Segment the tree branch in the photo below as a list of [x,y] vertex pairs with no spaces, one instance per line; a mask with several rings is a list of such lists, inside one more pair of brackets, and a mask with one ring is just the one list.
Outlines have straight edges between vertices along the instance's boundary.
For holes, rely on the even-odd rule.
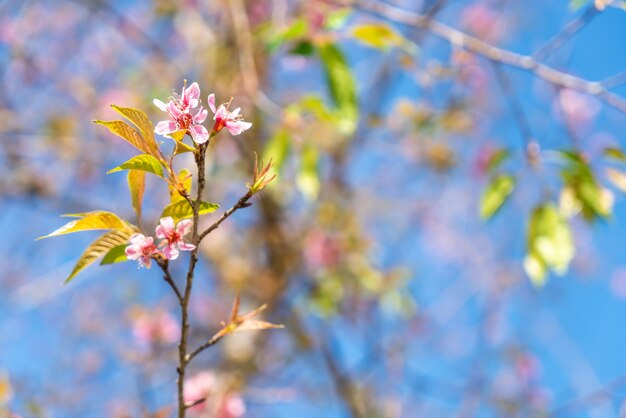
[[234,213],[236,211],[243,208],[249,207],[252,203],[249,202],[249,199],[253,196],[252,192],[248,191],[245,195],[241,197],[237,203],[232,207],[222,214],[222,216],[204,231],[199,235],[199,242],[201,242],[206,236],[219,227],[221,223]]
[[170,286],[176,295],[180,305],[182,302],[183,298],[181,293],[173,279],[169,270],[169,264],[168,260],[160,261],[162,260],[157,260],[157,264],[162,268],[164,274],[163,278]]
[[425,30],[455,46],[502,64],[532,72],[535,76],[548,82],[558,87],[575,90],[596,97],[617,110],[626,113],[626,100],[613,93],[600,81],[590,81],[556,69],[541,63],[531,56],[517,53],[497,47],[433,19],[428,19],[425,15],[411,12],[386,4],[370,1],[356,3],[352,2],[343,2],[335,0],[323,0],[328,3],[344,6],[350,6],[363,12],[372,14],[406,26],[415,27]]

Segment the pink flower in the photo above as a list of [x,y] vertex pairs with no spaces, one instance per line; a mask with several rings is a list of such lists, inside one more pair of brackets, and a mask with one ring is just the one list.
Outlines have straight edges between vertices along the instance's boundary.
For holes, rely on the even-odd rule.
[[163,240],[160,245],[166,245],[162,249],[164,256],[168,259],[172,260],[177,258],[179,254],[179,251],[189,251],[195,249],[195,245],[184,242],[184,235],[190,232],[192,222],[189,220],[181,220],[174,227],[174,220],[170,217],[165,217],[160,219],[160,224],[156,228],[156,237]]
[[243,120],[243,116],[239,114],[241,108],[237,108],[231,112],[228,109],[230,103],[220,105],[216,110],[215,104],[215,94],[208,95],[208,104],[215,116],[214,117],[215,123],[211,134],[215,134],[225,127],[226,127],[232,135],[238,135],[247,130],[252,126],[252,123],[246,122]]
[[232,393],[228,393],[222,397],[221,401],[218,405],[216,417],[221,418],[237,418],[243,416],[246,410],[245,404],[242,399],[238,394]]
[[194,142],[200,144],[205,142],[210,138],[207,130],[202,124],[208,116],[208,111],[201,106],[198,108],[200,101],[200,91],[198,83],[194,82],[188,89],[184,87],[181,96],[175,95],[169,98],[167,105],[158,99],[154,99],[153,102],[159,109],[168,113],[170,117],[170,119],[158,123],[155,128],[155,133],[166,136],[178,131],[183,130],[190,134]]
[[138,310],[133,313],[133,335],[138,342],[143,345],[151,345],[157,343],[173,343],[177,341],[180,333],[180,329],[176,320],[169,312],[161,311],[153,312]]
[[130,244],[126,247],[125,252],[126,257],[130,260],[138,260],[140,267],[150,268],[151,264],[151,257],[155,255],[159,252],[156,246],[154,245],[152,237],[147,237],[139,233],[135,233],[130,237],[129,242]]
[[[216,376],[211,372],[204,371],[194,376],[186,382],[184,390],[184,397],[185,403],[192,403],[209,397],[215,388],[216,382]],[[205,409],[204,403],[200,403],[191,408],[191,411],[199,412]]]

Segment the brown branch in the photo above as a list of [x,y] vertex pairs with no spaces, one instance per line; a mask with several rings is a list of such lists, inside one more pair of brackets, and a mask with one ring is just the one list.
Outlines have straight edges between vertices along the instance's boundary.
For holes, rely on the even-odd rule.
[[189,354],[188,354],[186,358],[187,362],[189,362],[195,357],[203,351],[208,348],[215,344],[221,339],[221,335],[217,334],[198,347]]
[[249,200],[253,195],[252,191],[248,191],[245,195],[241,197],[237,203],[232,207],[222,214],[222,216],[204,231],[200,234],[198,242],[201,242],[206,236],[219,227],[222,222],[224,221],[236,211],[243,208],[249,207],[252,203],[249,202]]
[[183,298],[181,293],[173,279],[169,270],[169,264],[168,260],[156,260],[158,265],[162,269],[164,274],[163,278],[170,286],[176,295],[178,300],[179,304],[183,304],[182,303]]
[[199,210],[206,181],[205,176],[206,151],[208,146],[209,140],[199,146],[194,156],[197,167],[197,175],[198,181],[196,198],[192,202],[193,219],[192,232],[192,242],[196,247],[191,252],[189,265],[186,277],[185,288],[181,303],[181,335],[178,347],[179,361],[177,369],[178,376],[177,387],[178,409],[178,418],[185,418],[186,410],[184,399],[184,390],[186,367],[188,363],[187,357],[187,353],[189,329],[189,306],[193,284],[194,273],[196,264],[198,260],[198,253],[200,241],[198,231]]
[[606,86],[600,81],[590,81],[556,69],[541,63],[531,56],[517,53],[497,47],[433,19],[428,19],[425,15],[408,11],[386,4],[370,1],[356,3],[352,2],[343,2],[335,0],[323,0],[329,3],[344,6],[351,6],[358,10],[378,16],[406,26],[415,27],[425,30],[455,46],[505,65],[532,72],[535,76],[561,88],[571,89],[596,97],[617,110],[626,113],[626,100],[608,90]]

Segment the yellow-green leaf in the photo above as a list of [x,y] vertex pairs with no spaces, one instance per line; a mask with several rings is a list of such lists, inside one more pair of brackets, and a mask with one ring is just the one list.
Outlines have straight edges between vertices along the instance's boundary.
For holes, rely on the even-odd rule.
[[480,217],[485,220],[490,219],[498,210],[501,207],[513,190],[515,186],[515,179],[509,175],[498,175],[492,179],[486,188],[482,196],[480,204]]
[[530,254],[525,257],[523,265],[526,273],[529,277],[533,285],[537,287],[541,287],[545,284],[547,273],[547,268],[544,262],[540,258],[533,254]]
[[83,253],[70,274],[65,281],[65,285],[69,282],[81,271],[93,263],[97,259],[107,253],[113,248],[121,245],[127,243],[130,236],[128,231],[114,230],[106,233],[92,243]]
[[145,171],[129,170],[127,179],[130,193],[131,197],[132,206],[135,212],[137,217],[137,221],[140,222],[142,210],[142,205],[143,197],[145,189]]
[[549,269],[560,275],[565,274],[575,253],[575,249],[570,227],[566,219],[553,204],[547,204],[537,207],[532,213],[529,225],[528,238],[528,257],[525,263],[525,270],[535,273],[535,277],[528,275],[536,282],[544,280],[539,273],[543,270],[538,266],[543,265],[545,271]]
[[353,28],[352,34],[356,40],[370,47],[381,49],[387,49],[391,47],[402,45],[404,38],[390,27],[384,24],[364,24]]
[[139,150],[145,153],[150,153],[149,149],[144,142],[143,138],[137,130],[127,123],[123,121],[108,121],[94,120],[94,123],[107,127],[110,131],[112,133],[120,137]]
[[121,107],[112,104],[112,108],[133,123],[140,131],[143,137],[145,145],[149,150],[149,154],[159,157],[158,146],[154,136],[154,126],[146,114],[142,111],[138,109]]
[[310,200],[316,199],[319,193],[320,183],[318,173],[318,152],[316,147],[310,144],[307,144],[302,151],[300,170],[296,179],[296,184],[305,197]]
[[328,43],[317,46],[325,72],[329,90],[337,111],[339,118],[338,128],[344,135],[350,135],[354,133],[356,129],[358,117],[358,106],[356,86],[355,80],[343,54],[333,43]]
[[[192,180],[192,176],[190,172],[186,169],[182,169],[178,175],[178,180],[183,186],[187,192],[187,194],[191,194]],[[180,193],[170,185],[169,189],[170,195],[170,202],[172,203],[180,201],[187,201],[184,197],[180,195]]]
[[614,147],[608,147],[603,150],[603,153],[606,157],[614,159],[621,162],[626,162],[626,155],[621,149]]
[[274,162],[274,169],[279,172],[289,152],[291,139],[289,132],[285,129],[280,129],[267,143],[263,152],[263,161],[269,161],[271,158]]
[[156,175],[163,178],[163,167],[160,162],[156,158],[151,155],[147,154],[141,154],[133,157],[121,165],[110,170],[106,173],[108,174],[125,170],[134,170],[148,172]]
[[106,265],[118,263],[128,261],[125,252],[126,246],[127,248],[127,243],[125,243],[114,247],[107,252],[101,261],[100,265]]
[[67,217],[74,217],[78,218],[66,224],[60,228],[49,234],[38,238],[41,239],[76,232],[90,230],[107,230],[114,229],[124,231],[132,231],[132,226],[113,213],[104,211],[96,211],[88,213],[74,214],[63,215]]
[[[170,205],[166,206],[161,215],[161,218],[169,216],[173,218],[175,222],[176,221],[187,218],[193,217],[193,211],[189,203],[185,200],[182,200],[171,203]],[[216,204],[207,202],[201,202],[198,213],[201,215],[213,212],[220,207]]]

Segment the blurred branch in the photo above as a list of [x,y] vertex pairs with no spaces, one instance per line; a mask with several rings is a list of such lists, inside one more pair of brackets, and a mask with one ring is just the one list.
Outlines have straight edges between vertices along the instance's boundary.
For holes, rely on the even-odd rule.
[[493,61],[493,67],[499,83],[504,95],[509,102],[512,114],[518,125],[526,153],[526,157],[529,163],[533,163],[538,158],[537,151],[538,150],[537,143],[532,133],[531,127],[522,105],[507,74],[498,62]]
[[329,3],[344,6],[351,6],[358,10],[378,16],[400,24],[427,30],[434,35],[448,42],[453,46],[465,49],[470,52],[477,54],[496,62],[513,67],[529,71],[539,78],[558,87],[571,89],[594,96],[611,106],[620,111],[626,113],[626,100],[609,91],[601,81],[590,81],[556,69],[541,63],[531,56],[517,53],[497,47],[438,21],[428,18],[422,14],[407,11],[391,5],[370,1],[356,3],[352,2],[343,2],[335,0],[323,0]]
[[533,55],[533,58],[537,61],[541,61],[545,60],[555,52],[566,42],[591,22],[600,12],[594,5],[590,5],[584,13],[566,25],[564,29],[536,51]]
[[573,413],[577,410],[587,407],[591,404],[601,401],[603,401],[612,396],[614,392],[626,386],[626,375],[619,376],[599,389],[583,396],[569,401],[549,414],[549,417],[555,417],[562,416]]
[[167,259],[162,261],[157,259],[157,263],[162,270],[164,274],[163,278],[170,286],[176,295],[180,305],[182,303],[183,299],[182,295],[176,284],[173,279],[169,270],[169,262]]

